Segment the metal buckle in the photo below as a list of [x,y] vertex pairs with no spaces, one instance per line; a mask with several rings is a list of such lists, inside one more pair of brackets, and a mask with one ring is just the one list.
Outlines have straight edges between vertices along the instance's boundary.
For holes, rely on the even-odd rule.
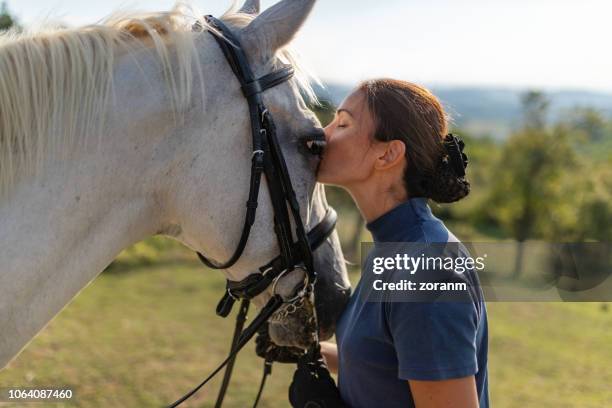
[[231,298],[235,301],[241,300],[239,298],[233,295],[230,289],[231,288],[227,288],[226,290],[228,295]]
[[[276,294],[275,293],[275,289],[279,279],[289,271],[289,268],[286,268],[277,276],[273,279],[272,284],[272,295]],[[273,268],[271,267],[267,269],[266,270],[264,273]]]
[[264,276],[268,273],[269,273],[270,270],[273,270],[273,268],[274,267],[270,266],[268,268],[261,272],[262,276]]
[[[300,267],[300,269],[304,269],[304,284],[302,288],[297,292],[295,296],[287,300],[283,300],[283,303],[293,303],[301,298],[305,297],[308,293],[310,285],[308,282],[308,274],[305,269]],[[277,283],[280,278],[288,272],[295,270],[295,266],[291,268],[288,268],[284,270],[273,280],[272,285],[272,293],[274,296]]]

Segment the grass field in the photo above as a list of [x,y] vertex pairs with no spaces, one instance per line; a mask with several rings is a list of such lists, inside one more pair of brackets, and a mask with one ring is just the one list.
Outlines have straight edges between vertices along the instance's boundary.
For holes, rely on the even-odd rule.
[[[234,320],[215,317],[214,307],[225,286],[221,273],[204,270],[192,254],[180,249],[171,256],[158,257],[151,265],[121,263],[99,277],[81,292],[0,375],[0,386],[41,387],[67,385],[75,390],[74,403],[66,406],[95,407],[161,407],[177,398],[205,377],[226,356]],[[494,407],[569,407],[592,408],[612,407],[612,311],[609,305],[596,303],[489,303],[488,307],[490,330],[490,393]],[[261,363],[250,344],[240,355],[225,406],[232,407],[249,407],[253,402],[261,375]],[[261,407],[286,407],[288,386],[293,372],[291,366],[276,364],[261,401]],[[220,376],[185,406],[208,407],[213,405],[220,380]],[[37,403],[26,406],[42,407],[63,405]],[[354,284],[359,276],[353,272],[351,278]]]

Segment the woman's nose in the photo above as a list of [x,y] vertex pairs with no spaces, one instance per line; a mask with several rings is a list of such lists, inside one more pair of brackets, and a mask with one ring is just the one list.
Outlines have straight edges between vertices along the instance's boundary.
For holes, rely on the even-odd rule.
[[329,142],[331,135],[331,124],[328,124],[327,126],[323,128],[324,137],[326,142]]

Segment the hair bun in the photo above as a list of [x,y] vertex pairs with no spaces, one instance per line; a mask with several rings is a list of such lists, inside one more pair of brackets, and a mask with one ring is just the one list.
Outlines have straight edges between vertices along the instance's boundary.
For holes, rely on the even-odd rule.
[[465,144],[462,140],[449,133],[443,140],[443,145],[445,150],[438,162],[436,167],[430,177],[427,181],[426,190],[428,197],[439,203],[449,203],[457,201],[463,198],[469,194],[471,187],[469,182],[466,177],[465,169],[468,163],[468,157],[463,151]]
[[455,171],[458,177],[464,177],[466,173],[465,174],[465,169],[468,164],[468,157],[463,151],[465,144],[460,138],[458,138],[451,133],[446,135],[443,143],[445,148],[448,155],[448,159],[450,164]]

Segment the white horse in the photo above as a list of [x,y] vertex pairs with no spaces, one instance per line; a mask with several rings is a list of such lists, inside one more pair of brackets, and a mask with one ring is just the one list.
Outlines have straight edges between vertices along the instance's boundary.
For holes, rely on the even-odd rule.
[[[36,33],[8,34],[0,37],[0,368],[5,366],[77,293],[94,279],[125,247],[155,234],[167,235],[219,262],[231,256],[240,234],[249,185],[251,144],[249,114],[239,84],[210,33],[191,32],[195,11],[179,7],[170,12],[140,16],[113,16],[103,23],[76,29],[56,29]],[[301,207],[303,223],[309,230],[323,218],[327,207],[323,187],[315,182],[316,158],[299,150],[300,137],[321,127],[312,113],[307,110],[299,91],[312,93],[304,74],[265,92],[263,98],[277,123],[279,139]],[[259,15],[259,1],[248,0],[239,12],[227,12],[222,18],[233,27],[246,50],[256,76],[264,75],[283,62],[297,63],[286,47],[311,10],[315,0],[284,0]],[[349,285],[339,242],[335,232],[315,253],[315,264],[320,276],[315,292],[322,339],[332,336],[334,324],[347,299]],[[226,274],[227,279],[240,280],[280,253],[273,230],[273,212],[264,178],[255,225],[243,256]],[[304,346],[303,322],[288,318],[271,324],[270,335],[278,345]],[[280,281],[277,290],[288,297],[302,277],[303,271],[297,269]],[[260,305],[270,297],[269,291],[255,300]]]

